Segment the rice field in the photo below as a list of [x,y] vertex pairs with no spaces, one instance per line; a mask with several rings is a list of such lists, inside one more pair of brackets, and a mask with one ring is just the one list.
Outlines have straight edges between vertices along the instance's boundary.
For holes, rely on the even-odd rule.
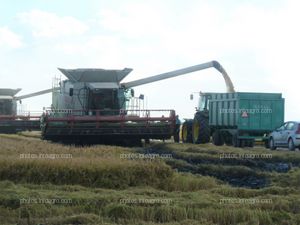
[[20,135],[0,135],[0,224],[58,224],[131,224],[152,225],[157,224],[194,225],[228,225],[232,224],[243,225],[289,225],[300,224],[300,152],[272,151],[257,147],[253,149],[236,149],[228,147],[217,147],[210,145],[198,145],[163,143],[154,143],[145,147],[130,148],[100,145],[87,147],[61,145],[40,140],[37,134],[28,133]]

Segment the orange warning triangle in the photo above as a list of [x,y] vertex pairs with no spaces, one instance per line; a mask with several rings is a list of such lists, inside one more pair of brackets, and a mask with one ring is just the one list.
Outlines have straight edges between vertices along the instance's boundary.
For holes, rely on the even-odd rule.
[[248,113],[245,111],[244,111],[241,116],[243,118],[248,118]]

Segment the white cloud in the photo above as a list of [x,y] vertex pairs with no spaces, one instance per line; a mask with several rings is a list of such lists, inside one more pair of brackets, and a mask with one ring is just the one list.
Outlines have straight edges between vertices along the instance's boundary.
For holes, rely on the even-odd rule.
[[108,30],[123,34],[125,37],[134,38],[143,38],[147,37],[147,35],[155,33],[157,34],[161,33],[165,31],[163,24],[165,24],[164,15],[159,6],[155,4],[150,4],[146,2],[141,3],[129,3],[117,8],[111,9],[107,8],[100,11],[99,16],[99,22],[102,27]]
[[[300,52],[300,33],[298,27],[300,3],[295,0],[282,2],[279,8],[273,3],[263,3],[273,7],[263,7],[259,2],[253,3],[246,1],[216,4],[203,0],[190,1],[188,5],[181,1],[133,1],[119,2],[115,5],[109,2],[104,7],[101,3],[101,9],[98,17],[87,18],[86,22],[91,29],[87,32],[87,25],[71,17],[61,17],[56,14],[35,10],[19,15],[19,19],[25,24],[30,26],[35,37],[63,37],[54,39],[44,39],[42,44],[34,39],[33,49],[28,50],[31,59],[39,60],[40,69],[51,77],[54,72],[49,69],[56,67],[66,67],[70,68],[87,67],[114,68],[133,67],[134,71],[126,80],[132,80],[208,61],[213,59],[219,60],[231,77],[238,91],[267,92],[283,92],[287,102],[287,118],[294,118],[300,113],[300,106],[293,104],[297,99],[297,92],[300,76],[296,76],[298,60]],[[225,91],[225,86],[221,75],[216,71],[211,69],[165,81],[139,87],[135,90],[145,94],[149,100],[149,108],[175,108],[181,116],[188,117],[193,115],[195,103],[188,100],[190,93],[194,91]],[[39,77],[39,72],[34,75]]]
[[21,40],[21,37],[17,34],[13,32],[6,27],[0,27],[0,47],[18,48],[23,46],[23,44]]
[[39,10],[32,10],[29,12],[20,13],[18,16],[21,22],[30,26],[32,30],[33,35],[36,37],[41,37],[50,38],[71,35],[78,35],[83,33],[88,30],[88,26],[82,22],[72,17],[68,16],[60,17],[56,14],[43,11]]
[[[300,20],[299,8],[300,4],[297,0],[290,0],[281,3],[279,7],[263,7],[259,4],[247,3],[236,3],[224,9],[222,4],[216,5],[201,1],[196,1],[181,10],[179,3],[161,3],[158,7],[155,3],[151,4],[138,5],[134,7],[126,5],[119,5],[117,9],[105,9],[100,12],[100,23],[102,27],[110,31],[121,39],[136,42],[132,47],[132,53],[137,52],[137,48],[146,46],[152,48],[148,55],[144,52],[140,52],[140,57],[136,59],[140,65],[142,60],[149,61],[142,64],[147,67],[140,73],[145,75],[153,74],[188,65],[204,62],[211,59],[219,60],[223,64],[233,80],[238,91],[267,92],[282,92],[287,102],[287,118],[296,117],[296,112],[300,112],[300,106],[295,105],[298,85],[300,81],[300,77],[295,75],[299,57],[300,47],[299,41],[300,31],[297,27]],[[192,91],[197,90],[195,82],[199,82],[198,89],[211,89],[215,91],[222,91],[222,87],[217,84],[222,84],[221,75],[217,83],[209,83],[210,77],[207,72],[202,71],[197,79],[194,75],[180,79],[182,82],[168,81],[174,85],[168,85],[170,93],[176,93],[176,90],[181,89],[181,84],[187,80],[186,86]],[[157,93],[164,93],[164,88],[158,83],[150,86],[155,89]],[[155,104],[163,106],[165,104],[160,96],[153,100]],[[183,115],[188,113],[189,109],[179,108]],[[182,89],[181,94],[187,94]],[[128,47],[128,43],[124,44]]]

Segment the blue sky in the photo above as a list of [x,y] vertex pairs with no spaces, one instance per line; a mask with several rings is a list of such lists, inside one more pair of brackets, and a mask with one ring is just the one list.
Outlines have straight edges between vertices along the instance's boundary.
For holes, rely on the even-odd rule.
[[[237,1],[205,0],[126,1],[116,0],[112,1],[30,0],[23,1],[19,0],[7,1],[0,0],[1,9],[0,18],[0,77],[1,87],[22,88],[22,94],[50,88],[53,76],[61,76],[56,67],[69,68],[88,68],[121,69],[125,67],[134,68],[133,72],[128,76],[127,81],[136,79],[206,62],[212,60],[217,60],[225,67],[238,91],[257,92],[281,92],[286,99],[286,119],[299,119],[300,111],[297,94],[299,79],[297,68],[300,50],[299,38],[300,4],[295,0],[252,1],[248,0]],[[225,92],[225,85],[219,73],[212,69],[136,88],[136,93],[146,94],[149,108],[174,108],[182,118],[192,117],[197,101],[189,101],[189,93],[197,91],[206,91]],[[46,95],[23,101],[29,110],[39,110],[51,104],[51,95]]]

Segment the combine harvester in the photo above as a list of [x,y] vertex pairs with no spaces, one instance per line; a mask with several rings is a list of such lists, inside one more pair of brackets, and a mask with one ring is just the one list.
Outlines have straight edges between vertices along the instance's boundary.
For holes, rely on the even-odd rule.
[[20,96],[20,97],[14,96],[22,89],[12,89],[2,88],[0,91],[0,133],[16,133],[21,131],[30,130],[40,130],[40,118],[42,113],[33,113],[27,112],[17,113],[17,102],[29,97],[32,97],[47,93],[53,89],[51,89],[39,92],[33,93],[29,95]]
[[41,119],[41,123],[42,137],[47,140],[57,141],[71,143],[89,143],[138,144],[143,139],[147,142],[151,139],[157,139],[164,140],[176,135],[176,116],[174,110],[142,110],[137,107],[130,107],[130,102],[134,94],[133,87],[150,83],[205,69],[213,67],[222,73],[226,83],[228,91],[234,91],[232,83],[225,71],[219,63],[215,61],[210,62],[165,73],[125,83],[120,82],[133,70],[127,68],[120,70],[86,69],[58,69],[69,79],[58,82],[52,91],[52,103],[51,107],[45,111]]

